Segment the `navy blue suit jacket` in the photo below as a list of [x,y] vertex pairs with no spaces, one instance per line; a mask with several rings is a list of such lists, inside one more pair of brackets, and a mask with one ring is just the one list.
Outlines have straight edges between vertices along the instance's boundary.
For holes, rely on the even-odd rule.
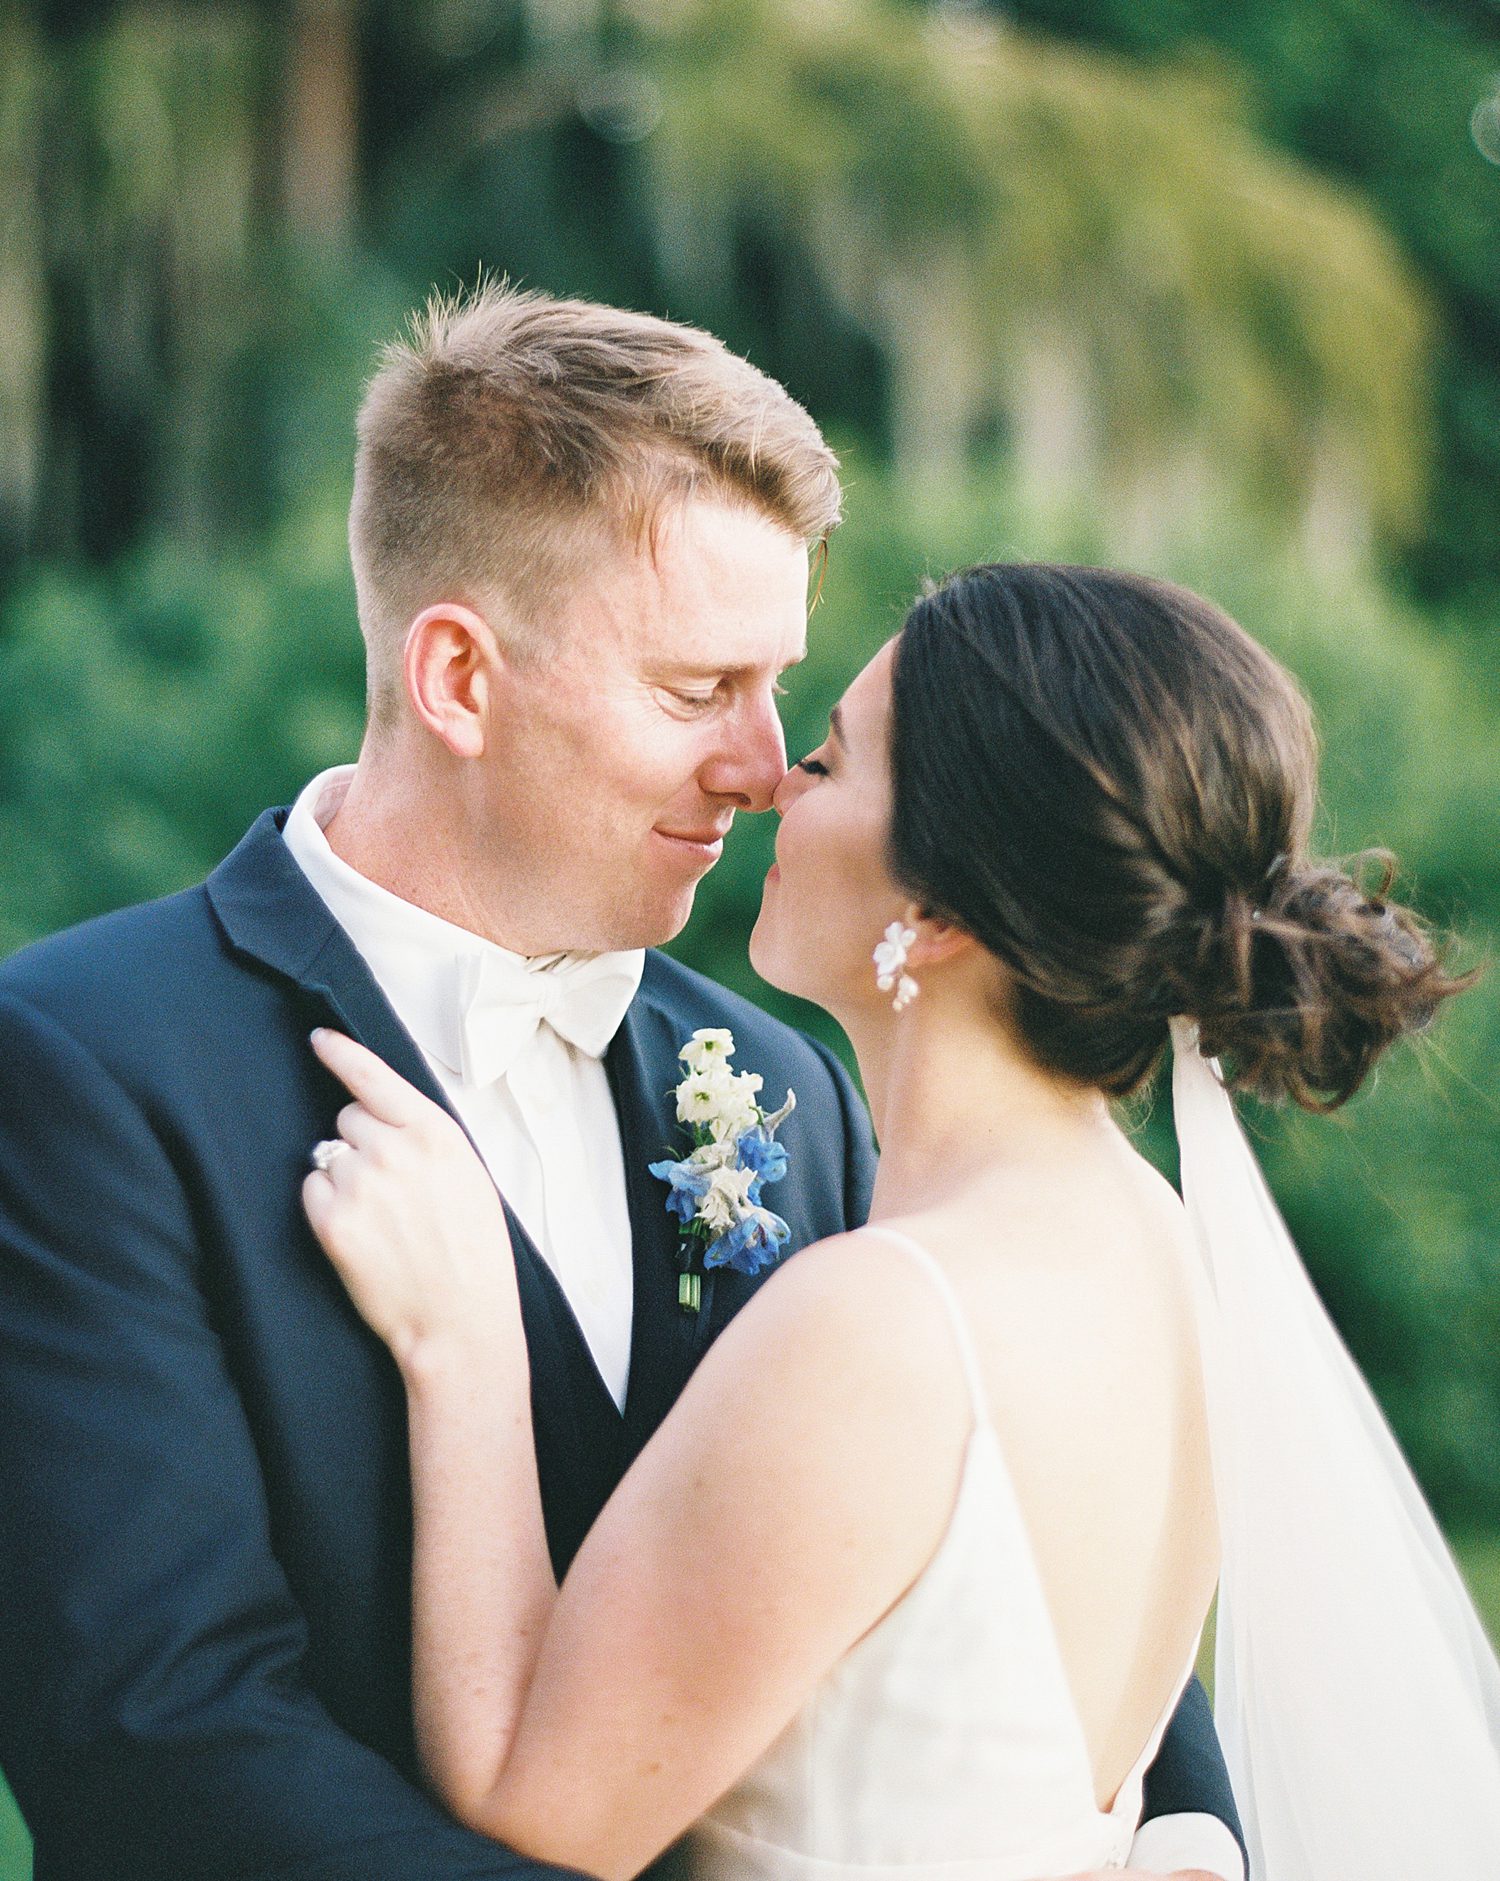
[[[266,813],[204,885],[39,942],[0,966],[0,1758],[35,1839],[37,1881],[475,1881],[553,1873],[451,1822],[419,1787],[410,1702],[410,1500],[403,1387],[389,1355],[358,1317],[303,1219],[299,1195],[312,1143],[331,1134],[346,1095],[314,1060],[306,1036],[320,1022],[355,1035],[440,1103],[443,1095],[351,943],[284,848],[280,811]],[[636,1273],[629,1393],[622,1415],[600,1379],[565,1298],[518,1221],[511,1220],[531,1364],[537,1448],[550,1543],[561,1574],[616,1483],[755,1281],[720,1271],[694,1317],[676,1306],[675,1225],[645,1164],[678,1141],[672,1103],[679,1044],[699,1025],[726,1025],[773,1097],[794,1086],[799,1107],[783,1129],[792,1169],[775,1197],[797,1248],[864,1220],[875,1163],[867,1118],[846,1076],[827,1050],[655,952],[605,1063],[622,1126]],[[1167,1738],[1148,1793],[1148,1813],[1197,1808],[1234,1818],[1202,1692],[1193,1687]]]

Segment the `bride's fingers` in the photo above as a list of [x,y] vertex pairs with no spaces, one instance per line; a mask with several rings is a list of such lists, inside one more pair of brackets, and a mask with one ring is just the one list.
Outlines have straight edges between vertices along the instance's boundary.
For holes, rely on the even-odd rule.
[[370,1237],[372,1197],[370,1180],[374,1172],[372,1158],[352,1147],[332,1155],[323,1168],[316,1168],[304,1178],[302,1192],[305,1212],[326,1251],[332,1252],[332,1237],[342,1242]]
[[[399,1139],[399,1128],[376,1117],[363,1103],[355,1102],[341,1110],[336,1121],[338,1136],[355,1148],[379,1162],[383,1153],[389,1153]],[[334,1167],[340,1158],[336,1157],[330,1167]]]
[[312,1049],[323,1064],[373,1116],[386,1123],[407,1126],[427,1121],[433,1114],[446,1115],[374,1053],[346,1035],[327,1028],[319,1028],[311,1034]]
[[331,1218],[339,1200],[331,1176],[325,1171],[315,1169],[306,1176],[302,1185],[302,1199],[305,1214],[316,1236],[326,1252],[330,1251],[330,1230]]
[[[366,1311],[361,1299],[366,1285],[370,1236],[358,1226],[360,1218],[348,1195],[340,1192],[330,1172],[314,1170],[303,1180],[302,1193],[304,1211],[317,1241],[362,1313]],[[353,1154],[347,1159],[340,1158],[336,1161],[356,1160]]]

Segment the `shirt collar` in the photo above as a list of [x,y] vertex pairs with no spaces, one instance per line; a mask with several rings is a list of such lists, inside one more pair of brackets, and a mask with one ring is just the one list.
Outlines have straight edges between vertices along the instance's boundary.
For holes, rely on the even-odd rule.
[[501,1001],[526,995],[525,976],[569,971],[585,961],[609,961],[637,987],[644,967],[644,949],[625,950],[607,955],[564,952],[530,957],[512,952],[389,891],[356,870],[335,853],[323,832],[343,802],[356,767],[344,764],[321,772],[304,787],[289,813],[282,834],[292,856],[355,945],[402,1022],[424,1052],[458,1075],[465,1069],[464,1020],[477,981],[483,981],[486,999]]

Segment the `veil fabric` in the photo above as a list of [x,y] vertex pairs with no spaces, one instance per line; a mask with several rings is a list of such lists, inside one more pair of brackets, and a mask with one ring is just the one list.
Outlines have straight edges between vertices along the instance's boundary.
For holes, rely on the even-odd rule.
[[1320,1303],[1271,1196],[1216,1065],[1199,1053],[1196,1026],[1172,1019],[1174,1113],[1183,1195],[1206,1286],[1200,1288],[1205,1387],[1223,1557],[1217,1625],[1215,1718],[1245,1829],[1252,1881],[1493,1881],[1500,1877],[1500,1667],[1437,1526],[1380,1410]]

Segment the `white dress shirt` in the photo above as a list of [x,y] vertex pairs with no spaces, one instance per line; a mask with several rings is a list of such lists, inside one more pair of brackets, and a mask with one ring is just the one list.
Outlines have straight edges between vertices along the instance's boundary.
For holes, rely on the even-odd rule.
[[[282,831],[288,850],[352,941],[473,1138],[492,1175],[564,1290],[601,1377],[622,1409],[628,1384],[633,1292],[632,1240],[619,1127],[601,1055],[641,979],[645,954],[640,950],[601,956],[555,954],[527,960],[382,888],[336,856],[323,832],[344,798],[354,766],[340,766],[314,777],[299,796]],[[546,1007],[569,979],[593,981],[585,996],[587,1049],[564,1038],[545,1017]]]

